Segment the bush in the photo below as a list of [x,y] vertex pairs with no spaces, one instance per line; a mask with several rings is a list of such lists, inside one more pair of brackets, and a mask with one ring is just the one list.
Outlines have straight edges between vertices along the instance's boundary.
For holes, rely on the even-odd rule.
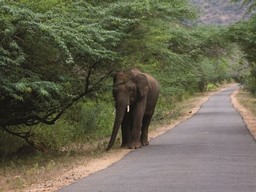
[[[78,108],[74,111],[76,111],[76,114],[74,114],[68,117],[70,121],[70,124],[74,124],[74,131],[72,135],[72,140],[75,142],[79,142],[81,143],[91,141],[95,141],[99,139],[101,139],[111,134],[113,121],[113,109],[114,111],[113,105],[108,102],[100,101],[98,102],[88,101],[84,103],[79,103]],[[67,116],[71,113],[75,113],[71,109],[69,113],[68,111]]]

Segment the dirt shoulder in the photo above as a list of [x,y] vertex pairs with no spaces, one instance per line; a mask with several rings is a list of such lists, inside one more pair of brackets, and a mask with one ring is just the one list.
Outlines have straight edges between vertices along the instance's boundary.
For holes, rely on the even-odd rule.
[[256,140],[256,108],[253,106],[255,106],[256,98],[251,96],[250,93],[246,92],[241,89],[234,91],[233,93],[230,98],[231,98],[231,101],[235,109],[239,112],[243,119],[247,127],[251,133],[254,137]]
[[[35,182],[31,185],[23,188],[24,190],[19,191],[37,192],[56,191],[62,187],[70,184],[81,178],[85,177],[100,170],[104,169],[108,167],[114,163],[120,160],[126,155],[132,151],[128,149],[121,149],[113,149],[108,152],[104,152],[97,155],[80,157],[79,159],[75,159],[71,160],[68,164],[63,164],[63,166],[57,166],[53,165],[54,171],[45,172],[42,178]],[[181,116],[174,120],[169,121],[165,125],[157,126],[151,130],[149,136],[150,140],[160,135],[173,128],[178,124],[194,115],[200,108],[203,103],[208,100],[209,97],[219,91],[211,92],[199,95],[181,104],[182,111]],[[240,112],[243,117],[245,112],[246,114],[244,115],[249,117],[251,125],[256,123],[250,120],[254,118],[243,108],[243,106],[238,103],[236,96],[238,92],[236,91],[231,97],[232,102],[235,108]],[[243,119],[246,121],[246,118]]]

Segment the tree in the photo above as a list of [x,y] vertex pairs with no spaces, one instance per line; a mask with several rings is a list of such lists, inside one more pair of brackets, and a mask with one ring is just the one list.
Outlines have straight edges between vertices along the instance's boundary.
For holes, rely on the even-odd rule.
[[256,1],[250,1],[244,0],[244,5],[250,4],[249,5],[248,11],[251,12],[251,18],[247,21],[240,22],[233,25],[229,27],[229,29],[227,32],[227,38],[233,42],[234,42],[239,45],[240,49],[244,52],[243,57],[247,60],[243,62],[242,61],[243,68],[247,68],[246,73],[243,73],[241,80],[250,91],[255,94],[256,92],[256,72],[255,74],[256,67],[255,63],[256,55],[256,37],[255,33],[256,27],[255,29],[256,23],[256,16],[254,12],[252,11],[254,10],[256,5]]
[[146,41],[149,28],[148,24],[156,18],[164,20],[166,25],[168,21],[181,20],[187,16],[192,15],[184,1],[175,1],[171,3],[167,1],[158,2],[154,0],[143,2],[135,1],[104,1],[94,2],[62,0],[32,1],[27,0],[9,1],[0,0],[0,51],[1,55],[0,60],[1,75],[0,80],[0,128],[26,138],[29,132],[22,133],[13,132],[11,128],[35,125],[39,123],[54,124],[72,104],[96,91],[104,90],[104,82],[113,71],[122,69],[124,65],[128,67],[126,62],[122,62],[120,58],[130,57],[135,47],[130,42],[139,42],[143,46],[147,46]]
[[132,67],[138,67],[154,74],[163,86],[163,94],[167,97],[178,97],[187,92],[196,92],[201,86],[201,82],[211,80],[209,73],[205,73],[206,67],[200,64],[207,57],[215,58],[225,53],[222,40],[218,35],[220,30],[203,28],[194,26],[192,20],[196,18],[195,10],[185,0],[163,1],[153,0],[143,1],[133,0],[129,1],[121,0],[96,1],[64,0],[24,0],[8,1],[0,0],[0,80],[0,128],[26,138],[29,132],[16,132],[19,127],[35,125],[41,123],[52,125],[64,114],[65,110],[83,98],[94,98],[96,94],[103,93],[109,85],[107,81],[114,71]]
[[[0,81],[0,128],[8,131],[8,127],[26,125],[34,125],[39,123],[52,124],[63,114],[65,110],[78,100],[94,91],[99,90],[102,81],[108,77],[115,67],[118,58],[118,54],[115,50],[117,46],[125,35],[121,31],[122,27],[129,25],[132,21],[115,17],[111,15],[106,15],[109,11],[107,8],[95,7],[87,3],[78,1],[73,3],[70,1],[54,1],[60,3],[66,7],[58,6],[53,6],[47,7],[43,0],[37,6],[31,1],[25,1],[12,2],[0,1],[1,10],[0,11],[0,54],[1,52],[0,63],[1,72]],[[115,29],[111,24],[117,20],[120,24],[116,24]]]

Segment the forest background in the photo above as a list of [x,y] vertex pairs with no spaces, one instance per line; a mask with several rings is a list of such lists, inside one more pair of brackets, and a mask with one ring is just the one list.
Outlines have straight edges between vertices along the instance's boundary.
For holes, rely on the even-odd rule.
[[[242,83],[252,93],[256,94],[256,67],[255,62],[256,50],[256,18],[254,14],[255,1],[231,2],[222,0],[213,2],[209,1],[163,0],[128,1],[100,0],[0,0],[0,132],[0,161],[4,163],[9,162],[9,158],[19,158],[20,154],[27,156],[31,152],[38,155],[46,153],[62,154],[64,148],[66,153],[74,152],[86,143],[99,142],[103,149],[112,129],[113,119],[112,76],[115,72],[136,67],[145,72],[152,74],[159,82],[161,86],[161,93],[153,121],[160,121],[168,117],[175,108],[177,102],[187,98],[198,92],[203,92],[226,82],[235,81]],[[206,10],[217,6],[225,14],[221,19],[209,21],[208,17],[213,18],[220,13],[215,11],[201,12],[195,5],[200,5]]]

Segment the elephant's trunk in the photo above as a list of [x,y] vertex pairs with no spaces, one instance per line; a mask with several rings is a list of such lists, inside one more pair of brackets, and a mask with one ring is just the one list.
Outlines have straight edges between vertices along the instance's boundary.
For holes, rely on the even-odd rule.
[[116,109],[116,114],[113,128],[111,137],[108,145],[106,149],[107,152],[113,145],[115,141],[119,128],[120,127],[124,117],[126,111],[126,107],[128,107],[127,105],[123,107],[116,107],[117,111]]

